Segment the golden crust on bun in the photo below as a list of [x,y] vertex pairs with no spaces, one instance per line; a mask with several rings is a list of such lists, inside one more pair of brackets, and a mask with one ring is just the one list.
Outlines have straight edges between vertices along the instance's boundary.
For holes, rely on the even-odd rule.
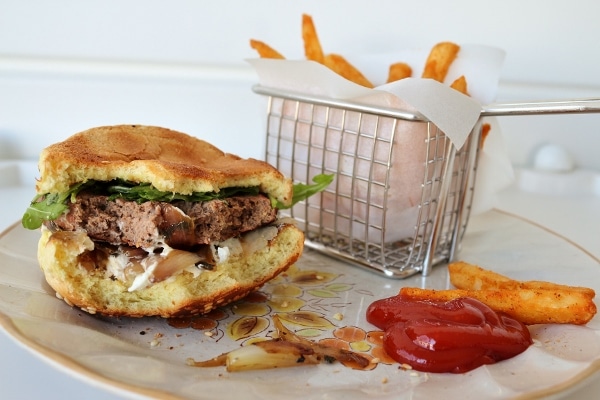
[[266,162],[254,159],[245,159],[222,151],[201,139],[179,132],[161,127],[137,125],[99,126],[76,134],[62,142],[51,145],[42,151],[39,162],[40,178],[35,188],[39,194],[64,192],[72,185],[90,180],[107,181],[118,179],[142,183],[150,183],[158,190],[183,194],[195,192],[217,192],[221,189],[231,187],[259,187],[262,192],[287,205],[292,201],[292,181]]

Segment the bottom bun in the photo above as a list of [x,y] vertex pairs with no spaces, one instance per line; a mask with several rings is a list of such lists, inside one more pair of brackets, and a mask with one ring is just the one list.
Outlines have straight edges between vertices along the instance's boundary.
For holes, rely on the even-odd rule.
[[195,276],[191,272],[183,271],[163,281],[155,283],[143,289],[128,291],[126,284],[118,280],[107,278],[104,270],[95,266],[90,267],[89,262],[83,255],[94,249],[94,244],[85,233],[74,232],[70,233],[62,232],[56,234],[44,229],[38,245],[38,259],[48,284],[69,304],[92,314],[98,313],[103,315],[137,317],[149,316],[174,317],[208,313],[213,309],[244,297],[284,271],[298,259],[302,253],[304,238],[303,232],[291,224],[284,224],[279,227],[277,235],[265,246],[250,254],[243,254],[230,257],[210,270],[204,270]]

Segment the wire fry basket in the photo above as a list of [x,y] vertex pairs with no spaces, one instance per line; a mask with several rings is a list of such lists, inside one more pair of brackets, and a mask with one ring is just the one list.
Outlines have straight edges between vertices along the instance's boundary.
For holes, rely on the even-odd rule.
[[[294,218],[305,233],[307,246],[334,257],[392,278],[405,278],[418,273],[428,275],[434,265],[453,260],[462,240],[470,214],[481,139],[482,118],[474,127],[463,147],[459,151],[440,129],[421,114],[377,107],[346,101],[289,92],[256,85],[252,90],[267,97],[266,148],[265,160],[295,181],[309,183],[317,174],[335,174],[334,182],[324,191],[281,212]],[[503,104],[483,108],[481,116],[491,116],[600,111],[600,102],[584,101]]]

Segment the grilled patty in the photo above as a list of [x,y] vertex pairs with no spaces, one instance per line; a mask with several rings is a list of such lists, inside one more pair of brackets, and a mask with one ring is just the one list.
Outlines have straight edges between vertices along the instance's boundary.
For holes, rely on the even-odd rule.
[[84,193],[79,193],[74,203],[69,204],[69,211],[57,219],[46,224],[49,228],[68,231],[85,230],[91,239],[111,244],[147,248],[158,245],[163,241],[171,247],[182,249],[192,249],[196,246],[209,243],[223,241],[272,222],[276,219],[277,210],[272,207],[269,199],[263,195],[244,195],[221,199],[195,203],[180,201],[171,203],[151,201],[140,203],[121,199],[109,200],[107,196]]

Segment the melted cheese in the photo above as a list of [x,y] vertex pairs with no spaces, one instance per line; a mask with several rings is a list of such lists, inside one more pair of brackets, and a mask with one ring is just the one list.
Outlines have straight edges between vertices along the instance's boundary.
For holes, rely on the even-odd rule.
[[151,285],[154,271],[158,265],[159,257],[147,257],[142,261],[142,265],[144,268],[144,272],[137,275],[134,279],[132,284],[128,289],[129,292],[145,288]]
[[[277,228],[273,226],[269,226],[257,230],[245,235],[243,239],[232,238],[219,243],[212,243],[211,250],[217,266],[221,263],[226,262],[230,257],[241,254],[245,252],[250,253],[255,251],[267,245],[268,241],[272,239],[277,233]],[[174,249],[164,243],[164,241],[159,239],[156,245],[143,249],[150,255],[137,263],[143,268],[143,272],[139,272],[134,278],[128,289],[129,292],[143,289],[152,285],[155,281],[154,273],[157,268]],[[126,253],[119,253],[115,255],[109,255],[107,260],[106,273],[107,277],[113,277],[123,282],[128,282],[128,276],[131,272],[126,269],[134,265]],[[179,273],[186,271],[192,273],[195,278],[204,270],[192,264],[183,267],[179,269],[170,276],[161,280],[167,280],[171,279]]]
[[107,266],[106,264],[107,272],[107,276],[114,276],[117,280],[125,281],[125,275],[124,270],[130,264],[129,258],[126,254],[122,253],[116,255],[110,255],[107,260]]

